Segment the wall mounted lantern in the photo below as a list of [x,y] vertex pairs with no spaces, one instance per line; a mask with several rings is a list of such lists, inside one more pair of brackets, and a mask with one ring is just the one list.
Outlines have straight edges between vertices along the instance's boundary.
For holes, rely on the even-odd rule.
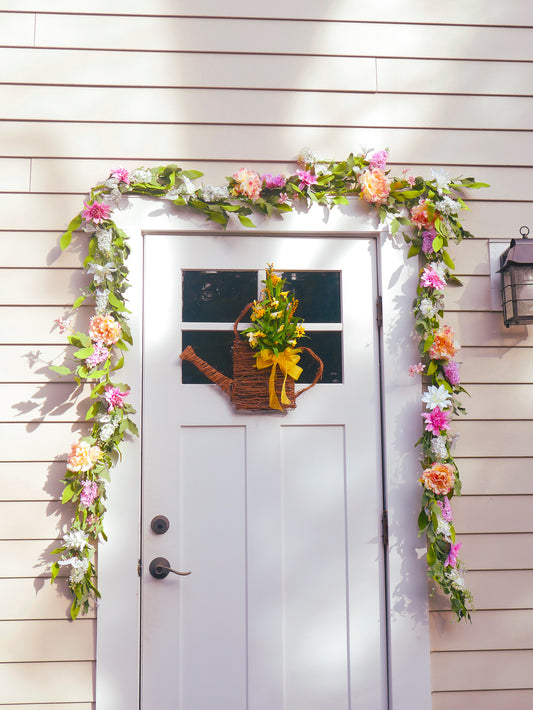
[[503,315],[505,326],[529,324],[533,323],[533,239],[527,239],[530,231],[526,225],[520,228],[521,240],[512,239],[510,245],[500,257],[500,271],[502,279],[501,285],[502,293]]

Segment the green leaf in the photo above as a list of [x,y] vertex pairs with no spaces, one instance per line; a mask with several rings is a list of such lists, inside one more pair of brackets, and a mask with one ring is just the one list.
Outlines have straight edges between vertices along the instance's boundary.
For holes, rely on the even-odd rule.
[[117,361],[116,365],[112,368],[112,371],[115,371],[121,369],[124,365],[124,357],[122,357]]
[[444,243],[444,241],[442,237],[438,235],[433,239],[432,245],[433,249],[435,252],[439,252],[442,247]]
[[60,566],[56,560],[51,566],[51,583],[53,583],[58,574],[60,570]]
[[61,501],[63,505],[64,504],[69,501],[73,497],[75,492],[72,488],[72,484],[67,484],[64,489],[63,492]]
[[426,374],[429,376],[433,375],[436,371],[438,367],[437,363],[433,360],[432,360],[429,365]]
[[67,248],[70,244],[72,239],[72,232],[70,231],[66,231],[66,232],[62,234],[60,241],[60,246],[61,250],[63,250]]
[[418,255],[422,247],[412,244],[408,252],[408,258]]
[[68,226],[67,231],[72,232],[76,231],[81,225],[82,221],[81,215],[76,215],[70,222]]
[[349,205],[349,201],[346,197],[342,195],[338,195],[333,199],[333,203],[337,205],[341,204],[345,205]]
[[455,265],[449,254],[445,249],[442,253],[442,256],[443,260],[448,267],[453,270],[455,269]]
[[64,366],[49,366],[49,369],[55,372],[60,375],[63,375],[72,374],[72,372],[68,367]]
[[92,372],[88,373],[85,377],[87,379],[98,379],[106,375],[107,374],[105,370],[99,370]]
[[136,436],[140,435],[139,434],[138,429],[135,423],[132,421],[128,419],[127,421],[129,430]]
[[120,312],[127,311],[127,310],[123,302],[120,301],[113,292],[110,292],[108,298],[109,302],[115,309],[116,310]]
[[248,228],[255,228],[256,226],[249,218],[243,215],[239,214],[238,216],[240,223],[244,226]]
[[434,341],[434,337],[435,336],[431,335],[424,340],[423,348],[423,352],[427,352],[433,343]]
[[100,408],[100,402],[94,402],[89,408],[86,414],[85,419],[86,421],[90,420],[94,418],[98,412]]
[[435,564],[437,558],[434,550],[433,545],[430,545],[427,550],[427,563],[430,567],[434,564]]
[[94,346],[83,348],[78,350],[73,354],[75,358],[82,360],[84,360],[88,357],[93,354],[94,350]]
[[199,178],[203,176],[205,174],[197,170],[184,170],[179,173],[179,176],[184,176],[191,180],[194,180]]
[[71,607],[70,612],[72,620],[75,620],[79,614],[81,608],[78,604],[78,600],[76,598],[72,603]]
[[397,219],[393,219],[391,223],[390,230],[392,236],[394,236],[397,232],[399,228],[400,224],[398,220]]
[[82,304],[85,301],[86,297],[85,295],[81,295],[75,300],[73,304],[73,308],[79,308]]

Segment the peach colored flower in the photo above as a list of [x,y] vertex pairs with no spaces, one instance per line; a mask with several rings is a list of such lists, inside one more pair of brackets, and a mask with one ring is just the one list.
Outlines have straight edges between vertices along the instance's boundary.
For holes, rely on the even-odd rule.
[[426,200],[425,200],[414,206],[411,210],[411,222],[420,228],[430,227],[434,224],[436,217],[436,213],[431,220],[428,214],[428,209]]
[[67,460],[67,470],[74,472],[84,472],[90,470],[94,465],[102,453],[101,449],[97,446],[90,446],[86,441],[82,441],[71,445],[71,453]]
[[242,168],[233,175],[233,179],[236,181],[236,185],[234,185],[233,190],[236,195],[243,195],[254,201],[260,196],[262,185],[262,180],[258,173]]
[[419,480],[427,489],[431,490],[438,495],[447,495],[453,486],[455,479],[455,472],[453,467],[449,464],[435,462],[430,468],[424,470]]
[[430,358],[440,360],[450,360],[458,351],[460,346],[454,341],[454,331],[448,326],[444,326],[434,333],[434,341],[428,352]]
[[115,343],[120,339],[121,333],[121,325],[112,316],[108,315],[104,316],[100,315],[96,315],[91,318],[89,329],[89,336],[94,343],[99,341],[106,345],[111,345]]
[[390,182],[386,177],[383,171],[378,168],[373,170],[367,170],[359,176],[358,182],[361,188],[361,192],[360,197],[370,203],[377,204],[383,204],[386,202],[390,192]]

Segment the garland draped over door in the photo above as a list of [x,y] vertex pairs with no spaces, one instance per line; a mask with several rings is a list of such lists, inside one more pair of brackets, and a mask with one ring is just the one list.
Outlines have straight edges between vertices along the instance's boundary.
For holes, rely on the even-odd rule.
[[471,178],[453,178],[433,170],[431,181],[402,172],[402,177],[391,177],[387,169],[388,151],[352,155],[340,162],[319,160],[308,148],[298,156],[298,168],[292,176],[262,174],[242,168],[221,186],[194,183],[204,175],[196,170],[182,170],[176,165],[130,171],[116,167],[105,182],[93,187],[81,213],[72,219],[61,239],[61,249],[69,247],[73,232],[82,228],[88,235],[88,253],[82,266],[93,279],[72,306],[75,310],[90,296],[96,307],[87,332],[74,332],[68,317],[56,318],[58,328],[75,348],[73,365],[51,366],[59,375],[74,375],[75,382],[91,384],[90,404],[85,418],[92,423],[91,435],[73,443],[67,461],[62,502],[74,507],[73,523],[54,553],[61,556],[52,566],[52,582],[62,566],[70,567],[69,586],[73,597],[71,618],[88,611],[91,599],[99,598],[93,557],[97,538],[107,539],[103,527],[107,480],[120,455],[120,445],[127,433],[138,435],[132,416],[135,412],[127,400],[129,386],[115,380],[132,339],[127,320],[129,311],[126,307],[128,236],[114,224],[112,214],[123,195],[141,195],[170,200],[178,208],[195,210],[224,227],[236,216],[244,227],[256,227],[249,216],[255,211],[270,217],[292,211],[294,203],[334,206],[348,204],[348,196],[358,196],[376,210],[393,237],[399,230],[409,248],[408,257],[420,256],[421,266],[419,282],[413,304],[414,328],[419,340],[420,361],[409,368],[409,375],[424,375],[422,435],[416,444],[420,447],[422,499],[418,521],[419,533],[426,536],[428,576],[448,595],[457,619],[470,619],[473,597],[466,587],[450,502],[461,490],[459,473],[453,457],[454,438],[450,430],[452,416],[465,412],[458,398],[464,390],[460,384],[459,366],[455,358],[459,348],[452,330],[442,322],[446,284],[460,283],[453,273],[455,266],[447,250],[449,243],[474,236],[463,228],[457,213],[467,208],[462,198],[464,188],[487,187]]

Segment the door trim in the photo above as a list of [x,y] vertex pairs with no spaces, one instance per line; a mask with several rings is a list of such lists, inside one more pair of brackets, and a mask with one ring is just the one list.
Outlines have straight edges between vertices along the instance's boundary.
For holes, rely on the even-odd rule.
[[[408,707],[429,710],[431,705],[428,604],[428,590],[425,566],[418,561],[424,550],[417,536],[416,515],[420,494],[416,473],[419,465],[413,444],[420,432],[420,385],[408,376],[408,366],[419,359],[412,335],[413,325],[411,306],[417,283],[418,265],[416,260],[408,260],[405,246],[391,239],[378,223],[375,212],[355,199],[345,208],[332,211],[313,205],[308,212],[286,214],[282,221],[253,215],[258,229],[250,230],[238,224],[231,226],[231,232],[245,235],[272,234],[336,236],[371,236],[376,238],[379,266],[378,285],[383,301],[382,349],[384,486],[389,522],[388,575],[388,630],[390,710]],[[137,570],[140,545],[140,479],[142,442],[140,438],[124,446],[123,460],[116,468],[108,490],[109,511],[106,515],[106,529],[110,541],[101,545],[98,552],[98,577],[102,598],[97,617],[97,638],[96,707],[100,710],[129,710],[139,706],[139,578]],[[202,215],[174,211],[169,201],[140,198],[124,198],[114,214],[116,224],[130,236],[131,253],[128,263],[131,287],[127,293],[134,342],[124,370],[124,378],[131,386],[131,399],[141,420],[142,396],[142,335],[143,235],[154,232],[195,233],[224,234],[219,226],[207,224]]]

